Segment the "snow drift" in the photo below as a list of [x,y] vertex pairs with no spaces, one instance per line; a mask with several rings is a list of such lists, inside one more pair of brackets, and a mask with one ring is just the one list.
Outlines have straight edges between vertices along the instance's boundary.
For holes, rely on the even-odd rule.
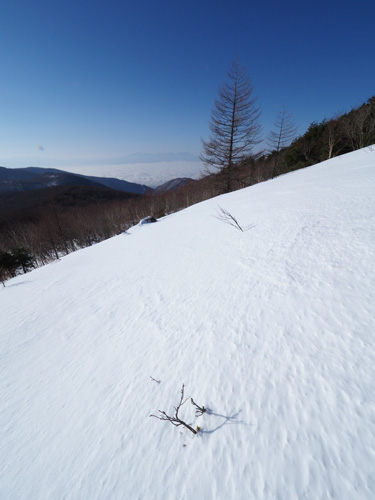
[[[9,499],[301,499],[369,499],[375,497],[375,322],[374,317],[375,291],[374,243],[375,239],[375,149],[367,148],[273,180],[196,205],[153,224],[137,226],[125,234],[77,252],[47,266],[10,280],[0,294],[0,498]],[[180,416],[202,430],[195,436],[186,429],[148,416],[161,410],[173,413],[184,382],[185,394],[211,410],[197,419],[189,402],[181,407]],[[219,206],[231,212],[246,229],[243,233],[215,218]]]

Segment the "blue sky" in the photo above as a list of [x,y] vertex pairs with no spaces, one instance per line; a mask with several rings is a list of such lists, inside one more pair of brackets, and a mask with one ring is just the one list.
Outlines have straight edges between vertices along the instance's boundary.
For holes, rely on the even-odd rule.
[[371,0],[318,0],[314,2],[267,0],[196,1],[116,0],[0,0],[0,165],[11,167],[33,165],[50,166],[104,161],[136,153],[186,152],[199,155],[201,148],[200,137],[207,138],[211,108],[231,62],[238,56],[251,79],[262,111],[263,132],[268,132],[279,110],[284,106],[293,114],[299,133],[303,133],[312,121],[327,118],[356,106],[375,94],[374,35],[375,2]]

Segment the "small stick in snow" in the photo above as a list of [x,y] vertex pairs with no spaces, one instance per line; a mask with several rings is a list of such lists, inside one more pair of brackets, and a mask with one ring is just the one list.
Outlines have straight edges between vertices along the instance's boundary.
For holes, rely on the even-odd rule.
[[159,380],[154,379],[152,376],[149,377],[155,382],[159,384],[160,384],[161,381]]

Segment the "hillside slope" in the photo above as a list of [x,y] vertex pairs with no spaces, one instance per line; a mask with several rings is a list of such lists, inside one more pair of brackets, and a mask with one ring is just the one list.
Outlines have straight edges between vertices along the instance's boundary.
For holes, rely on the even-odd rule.
[[[375,322],[374,318],[375,290],[374,244],[375,240],[375,149],[367,148],[186,209],[155,224],[137,226],[124,234],[64,257],[59,261],[12,280],[0,292],[0,498],[13,499],[286,499],[369,499],[375,497]],[[190,400],[181,408],[180,416],[201,429],[198,435],[148,416],[162,409],[172,415],[184,382],[186,394],[211,411],[196,419]],[[230,211],[246,229],[243,233],[215,218],[218,205]]]
[[101,188],[105,187],[128,193],[138,194],[142,194],[150,190],[148,186],[137,184],[114,178],[89,176],[72,173],[56,169],[36,167],[18,168],[10,168],[0,167],[0,193],[13,193],[37,190],[60,186],[90,187]]

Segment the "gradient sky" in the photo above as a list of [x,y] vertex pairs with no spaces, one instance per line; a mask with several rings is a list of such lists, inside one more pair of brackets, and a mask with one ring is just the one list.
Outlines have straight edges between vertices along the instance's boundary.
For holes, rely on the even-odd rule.
[[47,166],[84,162],[105,161],[138,152],[145,153],[185,152],[199,155],[201,148],[200,137],[208,138],[208,122],[213,103],[231,62],[238,56],[251,79],[261,108],[264,133],[268,132],[279,110],[284,106],[293,114],[299,133],[303,133],[311,122],[357,106],[375,94],[375,37],[374,32],[375,0],[318,0],[314,2],[279,0],[184,1],[144,0],[0,0],[0,165],[9,167],[34,165]]

